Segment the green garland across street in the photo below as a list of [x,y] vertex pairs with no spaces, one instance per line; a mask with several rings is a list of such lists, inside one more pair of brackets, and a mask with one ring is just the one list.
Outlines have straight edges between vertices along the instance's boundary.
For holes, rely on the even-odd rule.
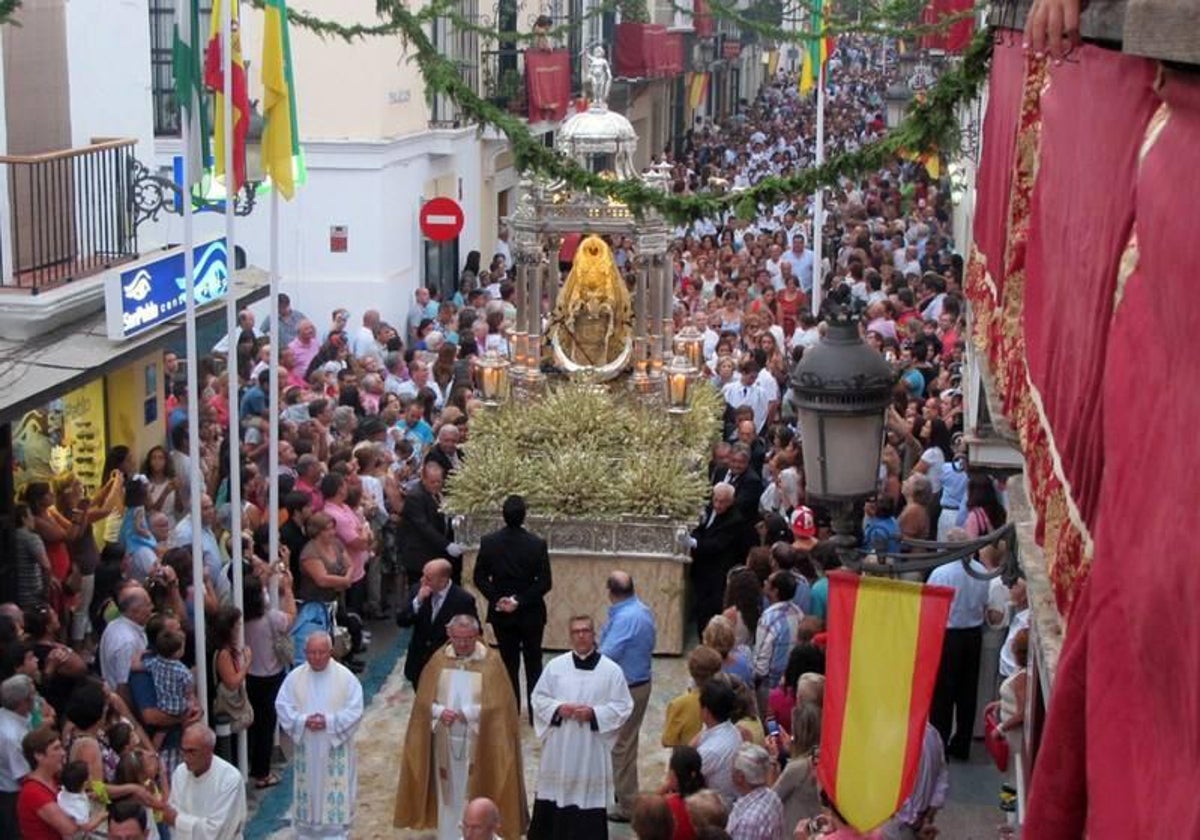
[[[771,176],[742,191],[709,191],[688,195],[665,193],[638,181],[617,181],[587,171],[543,144],[541,138],[532,135],[525,121],[485,99],[462,78],[457,67],[438,50],[426,32],[424,23],[446,14],[451,0],[435,0],[419,11],[411,11],[398,0],[378,0],[377,10],[387,21],[375,26],[345,26],[288,9],[292,24],[318,34],[348,40],[379,35],[398,34],[407,45],[419,67],[429,93],[446,95],[480,129],[490,126],[504,134],[510,143],[518,171],[532,172],[580,191],[588,191],[623,203],[639,216],[652,209],[676,223],[715,217],[730,209],[746,219],[753,216],[761,205],[768,205],[790,196],[805,195],[884,166],[898,155],[952,150],[956,147],[959,133],[958,115],[961,107],[976,98],[987,79],[994,38],[990,28],[978,31],[958,63],[942,74],[933,88],[911,104],[903,122],[878,140],[855,151],[833,156],[823,164],[786,177]],[[249,0],[260,9],[265,0]],[[726,12],[719,0],[717,16]]]

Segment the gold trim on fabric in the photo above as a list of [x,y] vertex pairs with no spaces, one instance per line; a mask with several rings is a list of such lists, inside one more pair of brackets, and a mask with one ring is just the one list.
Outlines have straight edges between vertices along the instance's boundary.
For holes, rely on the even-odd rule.
[[1084,560],[1090,560],[1094,551],[1094,543],[1089,530],[1074,500],[1071,485],[1066,475],[1061,456],[1054,437],[1045,409],[1040,391],[1034,383],[1030,374],[1026,360],[1026,377],[1029,399],[1037,414],[1038,422],[1045,431],[1047,448],[1050,456],[1054,476],[1061,486],[1066,508],[1066,513],[1071,523],[1083,538]]
[[1144,135],[1143,141],[1139,150],[1138,163],[1140,167],[1146,157],[1156,143],[1167,124],[1171,115],[1171,109],[1167,103],[1163,102],[1158,107],[1148,123]]
[[1119,263],[1117,279],[1114,291],[1113,309],[1112,314],[1114,319],[1122,302],[1126,285],[1136,269],[1140,258],[1140,252],[1135,221],[1134,227],[1123,250]]

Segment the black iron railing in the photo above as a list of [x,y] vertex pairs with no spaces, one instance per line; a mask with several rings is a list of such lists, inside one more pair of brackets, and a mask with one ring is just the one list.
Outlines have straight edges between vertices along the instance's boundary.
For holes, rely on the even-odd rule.
[[135,139],[101,139],[86,147],[32,155],[0,155],[0,164],[6,168],[11,230],[11,276],[2,277],[3,285],[30,289],[34,292],[93,274],[137,257],[137,239],[131,199]]
[[481,51],[480,93],[483,98],[499,107],[508,109],[514,113],[523,113],[527,111],[527,99],[525,79],[524,50],[516,47]]

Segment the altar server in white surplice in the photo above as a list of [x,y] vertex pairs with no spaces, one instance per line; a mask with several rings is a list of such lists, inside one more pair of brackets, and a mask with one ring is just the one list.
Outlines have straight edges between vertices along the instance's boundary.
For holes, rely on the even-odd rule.
[[362,685],[350,670],[332,659],[332,643],[328,633],[318,632],[308,636],[305,647],[306,664],[292,671],[281,685],[276,701],[279,725],[295,742],[294,761],[293,826],[299,840],[349,837],[356,795],[356,757],[352,739],[363,713]]
[[168,803],[163,812],[164,821],[170,826],[172,837],[182,840],[234,840],[242,837],[246,817],[245,784],[238,769],[214,754],[216,734],[204,724],[193,724],[184,731],[181,746],[183,761],[173,772]]
[[535,733],[543,742],[529,840],[554,840],[568,837],[574,840],[607,838],[607,808],[615,801],[611,754],[620,728],[633,712],[633,702],[620,667],[596,649],[594,621],[588,616],[571,618],[570,631],[573,650],[552,660],[546,667],[531,694]]

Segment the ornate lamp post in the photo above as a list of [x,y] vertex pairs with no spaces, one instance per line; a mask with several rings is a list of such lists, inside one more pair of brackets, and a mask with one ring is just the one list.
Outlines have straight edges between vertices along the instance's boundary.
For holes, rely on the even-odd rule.
[[664,370],[667,409],[670,414],[685,414],[691,411],[694,384],[698,371],[687,358],[678,354]]
[[493,350],[488,352],[477,363],[478,377],[482,401],[485,406],[492,407],[498,407],[507,399],[509,391],[509,361]]
[[810,494],[827,501],[852,504],[876,492],[883,436],[885,412],[890,403],[896,373],[882,356],[861,340],[856,321],[844,317],[829,321],[827,333],[817,346],[808,351],[792,371],[791,385],[802,437],[807,486]]
[[[808,494],[833,508],[833,540],[843,564],[853,570],[892,575],[902,572],[926,570],[953,560],[961,560],[971,575],[982,578],[1016,574],[1015,528],[1010,524],[975,541],[948,544],[905,539],[911,550],[902,554],[883,553],[868,555],[858,549],[858,530],[855,520],[856,505],[877,494],[886,413],[896,376],[888,362],[860,339],[857,322],[844,315],[829,319],[827,335],[791,370],[791,396],[800,429]],[[986,572],[969,562],[981,549],[999,547],[1002,559],[993,572]]]

